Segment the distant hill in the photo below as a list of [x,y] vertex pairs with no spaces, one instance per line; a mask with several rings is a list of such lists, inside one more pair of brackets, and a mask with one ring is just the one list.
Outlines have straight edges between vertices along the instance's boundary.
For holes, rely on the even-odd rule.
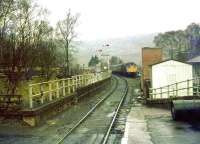
[[[104,40],[87,41],[81,42],[78,45],[78,53],[75,55],[77,55],[78,63],[87,65],[89,60],[91,56],[96,54],[99,49],[102,49],[104,54],[108,54],[111,56],[118,56],[125,62],[134,62],[138,64],[141,64],[141,48],[144,47],[152,47],[154,46],[153,42],[154,36],[157,34],[147,34],[149,35],[132,36],[128,37],[116,38]],[[104,46],[103,45],[107,44],[111,45],[108,47]]]

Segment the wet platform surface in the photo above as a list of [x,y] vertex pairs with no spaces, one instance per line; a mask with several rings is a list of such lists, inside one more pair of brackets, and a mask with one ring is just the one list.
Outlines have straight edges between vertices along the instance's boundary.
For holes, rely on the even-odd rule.
[[131,111],[128,116],[126,124],[125,132],[124,136],[122,140],[122,144],[195,144],[199,143],[200,139],[200,122],[188,121],[173,121],[169,110],[157,108],[150,108],[136,103],[131,110]]

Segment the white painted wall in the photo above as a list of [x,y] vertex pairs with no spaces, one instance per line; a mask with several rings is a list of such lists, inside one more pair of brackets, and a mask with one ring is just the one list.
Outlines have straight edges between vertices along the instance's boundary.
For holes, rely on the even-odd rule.
[[[183,81],[190,79],[192,79],[192,65],[172,60],[170,60],[152,66],[152,87],[153,89],[163,87],[175,83]],[[180,90],[182,91],[178,91],[178,95],[176,96],[186,96],[188,95],[188,91],[186,90]],[[168,94],[166,93],[161,96],[160,94],[154,95],[155,98],[167,98],[168,96]],[[187,82],[183,82],[185,83],[178,84],[178,89],[187,87]],[[189,95],[192,95],[193,91],[191,87],[191,89],[189,91]],[[170,89],[172,90],[176,88],[175,84],[174,86],[171,86]],[[162,89],[162,93],[164,91],[168,91],[168,88],[164,88],[166,89]],[[188,84],[192,87],[193,83],[192,84],[192,81]],[[175,94],[172,92],[171,91],[170,96],[172,96]],[[157,90],[157,92],[160,92],[160,90]]]

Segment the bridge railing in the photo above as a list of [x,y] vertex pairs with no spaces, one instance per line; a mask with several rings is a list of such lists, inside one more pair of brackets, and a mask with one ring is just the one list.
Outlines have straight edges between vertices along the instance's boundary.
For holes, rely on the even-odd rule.
[[198,77],[196,78],[187,80],[171,84],[172,85],[169,85],[157,88],[152,89],[152,88],[149,89],[149,93],[150,99],[164,99],[176,97],[193,96],[200,96],[200,77]]
[[86,86],[91,84],[108,78],[111,76],[111,72],[103,72],[95,74],[93,73],[78,75],[73,76],[70,78],[55,80],[44,82],[39,83],[29,84],[29,88],[28,105],[29,108],[34,108],[38,106],[40,106],[60,98],[68,96],[73,93],[75,93],[78,88]]

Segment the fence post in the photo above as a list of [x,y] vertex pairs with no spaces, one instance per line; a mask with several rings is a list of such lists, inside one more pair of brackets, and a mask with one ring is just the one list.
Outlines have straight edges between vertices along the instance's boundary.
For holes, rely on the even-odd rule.
[[84,81],[85,85],[84,83],[85,87],[87,84],[87,74],[84,75],[84,79],[85,83]]
[[80,83],[81,83],[80,79],[80,75],[77,75],[76,78],[76,82],[77,84],[76,89],[80,87]]
[[41,82],[40,87],[41,98],[41,102],[43,105],[44,101],[44,95],[43,91],[44,93],[44,88],[42,83]]
[[90,74],[89,77],[89,84],[92,84],[92,74]]
[[152,99],[155,98],[156,98],[156,89],[153,89],[153,95]]
[[49,84],[49,100],[52,101],[52,83],[51,82],[47,83]]
[[79,87],[83,86],[82,85],[82,75],[79,75]]
[[89,86],[92,82],[92,75],[90,73],[89,78]]
[[77,76],[74,76],[74,87],[73,91],[74,93],[77,87],[77,79],[78,81]]
[[87,84],[90,85],[90,79],[91,81],[90,75],[89,73],[87,79]]
[[32,87],[33,86],[29,85],[29,108],[33,108],[33,104],[32,93]]
[[82,82],[81,86],[84,86],[84,75],[81,75],[81,80]]
[[90,85],[90,79],[91,81],[90,75],[89,73],[87,79],[87,84]]
[[92,85],[95,81],[95,74],[92,74]]
[[82,87],[83,83],[83,75],[80,75],[79,78],[79,87]]
[[149,96],[151,100],[153,96],[153,89],[151,87],[149,90]]
[[72,77],[72,93],[74,93],[75,89],[75,79],[73,75]]
[[162,99],[162,86],[160,89],[160,95]]
[[189,96],[189,80],[187,80],[187,96]]
[[76,90],[79,86],[79,76],[77,76],[79,75],[75,76],[75,81],[76,79],[75,84],[76,82],[75,92]]
[[67,95],[65,93],[65,79],[62,80],[62,84],[63,96]]
[[69,78],[67,79],[68,83],[68,94],[72,93],[71,92],[71,87],[70,83],[71,79]]
[[178,95],[178,83],[176,83],[176,98]]
[[197,94],[199,97],[200,91],[200,78],[196,78],[198,79],[197,82]]
[[89,85],[89,74],[87,74],[86,79],[86,84]]
[[175,97],[175,91],[174,93],[175,89],[173,86],[173,97]]
[[95,80],[94,78],[94,83],[98,81],[97,74],[96,72],[94,76]]
[[56,95],[58,99],[59,97],[59,90],[60,92],[59,85],[59,81],[56,81]]
[[168,93],[167,91],[168,98],[170,98],[170,86],[168,84],[167,89]]

